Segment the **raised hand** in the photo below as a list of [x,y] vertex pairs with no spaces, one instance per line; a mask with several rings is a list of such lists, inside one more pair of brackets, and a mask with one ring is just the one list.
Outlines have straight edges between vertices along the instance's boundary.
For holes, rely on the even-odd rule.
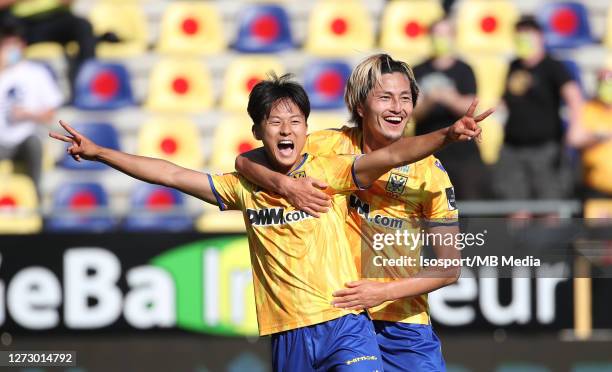
[[100,151],[100,147],[86,137],[81,134],[64,121],[60,120],[59,123],[69,134],[68,136],[49,131],[49,136],[56,139],[70,144],[66,151],[78,162],[82,159],[89,160],[95,160]]
[[464,116],[455,122],[449,129],[447,136],[449,142],[471,141],[474,137],[480,142],[482,129],[477,124],[485,119],[495,111],[494,108],[490,108],[483,113],[475,117],[474,116],[475,111],[478,104],[478,99],[475,98]]

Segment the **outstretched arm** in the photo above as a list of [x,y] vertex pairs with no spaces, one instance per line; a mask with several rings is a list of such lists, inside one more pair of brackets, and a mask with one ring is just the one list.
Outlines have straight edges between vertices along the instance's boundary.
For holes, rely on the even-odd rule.
[[203,173],[181,167],[165,160],[133,155],[100,146],[81,134],[64,121],[60,121],[60,125],[70,134],[64,135],[52,132],[49,133],[50,137],[69,143],[67,151],[76,161],[86,160],[102,162],[130,176],[146,182],[171,187],[213,204],[217,204],[210,185],[207,175]]
[[355,162],[354,170],[357,181],[364,186],[370,185],[381,176],[393,168],[418,161],[432,154],[447,145],[456,142],[469,141],[480,136],[482,130],[477,124],[493,113],[494,109],[490,109],[474,118],[474,113],[479,100],[475,99],[464,116],[455,122],[452,126],[424,135],[412,137],[404,137],[390,145],[362,156]]
[[250,181],[256,184],[266,190],[274,192],[286,198],[291,205],[315,217],[319,217],[321,213],[325,213],[330,205],[330,197],[320,190],[328,187],[324,182],[308,177],[295,179],[271,170],[266,158],[263,148],[259,148],[237,156],[235,166],[237,171]]

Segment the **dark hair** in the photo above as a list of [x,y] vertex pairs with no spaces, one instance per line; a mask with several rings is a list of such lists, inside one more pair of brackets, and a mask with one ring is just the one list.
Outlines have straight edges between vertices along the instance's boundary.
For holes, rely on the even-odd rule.
[[17,19],[7,18],[0,23],[0,41],[10,37],[15,37],[19,38],[23,40],[25,39],[25,35],[24,30],[22,26]]
[[516,24],[515,27],[516,30],[524,29],[527,30],[531,30],[536,31],[541,33],[542,32],[542,28],[534,16],[528,15],[523,15]]
[[310,104],[308,96],[303,87],[296,82],[291,80],[294,75],[286,74],[278,77],[271,72],[268,79],[260,82],[256,84],[250,93],[248,102],[247,111],[255,126],[260,125],[264,120],[268,118],[272,109],[277,102],[288,99],[294,103],[300,110],[307,120],[310,113]]

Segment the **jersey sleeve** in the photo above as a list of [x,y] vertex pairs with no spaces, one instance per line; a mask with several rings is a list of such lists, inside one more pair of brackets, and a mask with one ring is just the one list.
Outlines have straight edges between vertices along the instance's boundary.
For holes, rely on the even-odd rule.
[[242,201],[244,186],[237,172],[218,175],[208,175],[209,183],[220,210],[240,210],[243,204]]
[[331,129],[325,129],[327,130],[322,130],[311,133],[307,137],[306,143],[304,147],[303,152],[319,156],[326,156],[335,155],[338,148],[337,144],[338,140],[337,130]]
[[360,185],[356,182],[354,170],[353,166],[355,161],[360,155],[336,155],[338,156],[319,157],[314,159],[313,161],[316,165],[317,173],[315,174],[315,178],[319,177],[326,182],[333,193],[344,193],[361,189]]
[[426,184],[424,189],[423,206],[423,212],[424,216],[431,224],[436,225],[440,224],[447,225],[458,224],[458,210],[456,202],[454,189],[449,177],[441,162],[433,156],[428,160],[429,166],[427,172]]

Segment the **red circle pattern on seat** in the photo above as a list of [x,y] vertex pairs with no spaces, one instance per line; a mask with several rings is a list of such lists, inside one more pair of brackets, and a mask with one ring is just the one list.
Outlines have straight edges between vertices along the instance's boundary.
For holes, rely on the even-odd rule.
[[160,143],[160,148],[162,152],[168,155],[172,155],[177,152],[178,146],[176,140],[170,137],[167,137],[162,139]]
[[272,41],[278,37],[280,31],[278,22],[276,18],[270,15],[266,15],[259,18],[254,21],[251,26],[251,32],[256,36],[268,42]]
[[185,19],[184,19],[182,23],[181,24],[181,28],[185,35],[192,36],[196,34],[197,34],[200,28],[199,22],[195,19],[190,17]]
[[343,84],[343,80],[339,73],[332,71],[324,71],[318,78],[315,85],[317,91],[325,95],[325,96],[332,97],[336,96],[342,92],[344,87]]
[[347,32],[348,28],[348,24],[346,20],[342,18],[335,18],[331,23],[331,30],[333,34],[340,36],[344,35]]
[[119,89],[119,79],[113,72],[109,71],[102,71],[95,76],[91,83],[90,89],[94,94],[103,98],[104,99],[109,99],[116,95]]
[[560,34],[567,36],[575,33],[578,27],[579,20],[575,13],[571,9],[567,8],[561,8],[554,13],[551,18],[551,25],[554,31]]

